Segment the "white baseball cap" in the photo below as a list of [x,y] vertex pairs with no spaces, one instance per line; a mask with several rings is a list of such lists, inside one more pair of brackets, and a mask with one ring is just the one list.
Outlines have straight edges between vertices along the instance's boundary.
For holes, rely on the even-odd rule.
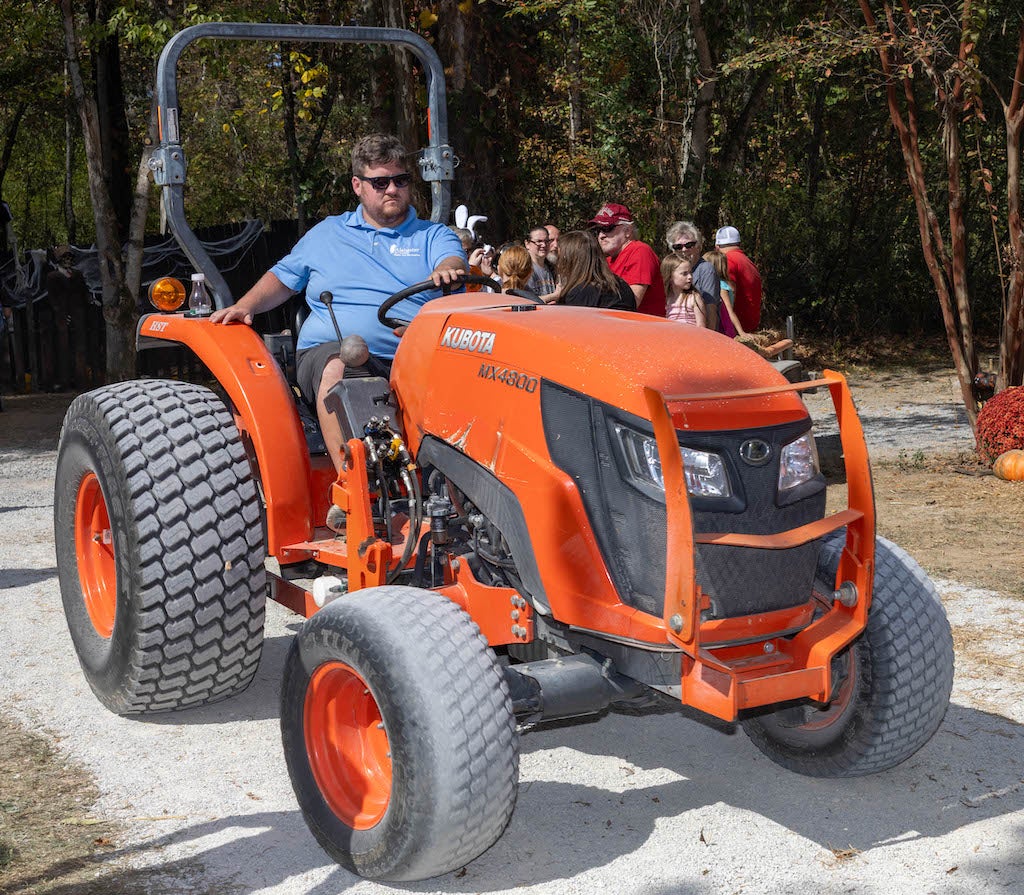
[[720,246],[725,245],[737,245],[741,243],[739,231],[734,226],[725,226],[717,230],[715,240],[715,244]]

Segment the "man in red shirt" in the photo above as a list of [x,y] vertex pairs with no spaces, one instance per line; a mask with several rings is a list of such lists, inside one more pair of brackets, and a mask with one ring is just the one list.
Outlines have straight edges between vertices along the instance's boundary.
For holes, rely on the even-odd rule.
[[752,261],[745,255],[740,246],[741,239],[737,228],[729,225],[719,229],[716,234],[716,248],[726,254],[729,276],[734,288],[733,302],[734,310],[744,330],[749,333],[757,330],[759,326],[763,293],[761,276]]
[[613,273],[622,278],[630,287],[635,297],[638,311],[654,316],[664,317],[666,309],[664,284],[660,272],[660,261],[650,246],[636,238],[635,222],[628,207],[612,202],[603,206],[591,221],[595,227],[599,244]]

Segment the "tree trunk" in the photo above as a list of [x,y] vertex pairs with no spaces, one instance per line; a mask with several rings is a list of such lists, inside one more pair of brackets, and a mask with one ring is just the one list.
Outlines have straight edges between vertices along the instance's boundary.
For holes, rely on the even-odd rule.
[[[918,135],[918,109],[912,81],[905,72],[897,74],[900,59],[886,41],[880,39],[878,52],[882,69],[886,79],[886,96],[890,119],[898,135],[909,183],[916,206],[922,251],[938,297],[946,335],[961,391],[961,395],[972,430],[976,424],[977,408],[973,385],[976,364],[970,308],[966,285],[966,252],[964,240],[959,169],[959,140],[955,110],[948,96],[959,97],[954,81],[954,89],[944,95],[945,85],[932,73],[932,82],[939,102],[946,107],[943,123],[943,147],[947,173],[947,200],[951,226],[952,257],[947,251],[940,225],[927,194],[927,185]],[[878,32],[879,27],[867,0],[857,0],[868,28]],[[885,4],[888,35],[896,33],[891,7]],[[912,32],[914,24],[908,7],[903,8]],[[903,87],[903,111],[898,97],[897,84]],[[956,154],[955,164],[950,156]]]
[[[126,105],[121,72],[119,34],[105,34],[93,51],[94,86],[99,134],[102,150],[102,166],[105,180],[107,184],[120,238],[126,238],[132,203],[132,193],[129,172],[133,166],[130,155]],[[106,26],[113,10],[109,0],[98,0],[95,13],[97,22],[102,28]]]
[[[144,149],[136,172],[130,221],[128,231],[128,239],[124,249],[126,290],[131,297],[141,293],[142,270],[144,255],[144,241],[151,191],[149,161],[158,139],[158,108],[154,97],[151,103]],[[133,309],[137,309],[139,303],[133,302]]]
[[569,38],[567,58],[568,79],[569,117],[569,137],[570,143],[574,144],[579,140],[583,126],[583,108],[582,50],[580,36],[580,22],[578,16],[572,15],[569,19]]
[[707,152],[711,133],[711,109],[715,94],[714,64],[702,16],[700,0],[688,0],[689,16],[698,63],[699,85],[694,104],[694,110],[689,147],[689,159],[688,170],[683,172],[695,185],[693,206],[699,206],[708,158]]
[[[395,107],[397,134],[404,146],[411,150],[418,149],[420,143],[417,124],[416,84],[410,54],[405,50],[396,47],[392,49],[395,86]],[[383,25],[389,28],[408,29],[404,3],[400,0],[382,0]]]
[[281,76],[281,86],[284,102],[284,130],[288,163],[288,169],[296,215],[298,235],[303,236],[307,229],[306,205],[303,197],[297,136],[294,68],[291,58],[291,44],[281,43],[280,48],[282,61]]
[[812,114],[812,134],[808,147],[807,178],[807,195],[810,205],[815,202],[821,179],[821,151],[824,128],[825,101],[827,89],[825,83],[821,83],[816,86]]
[[6,129],[4,136],[2,152],[0,152],[0,197],[3,193],[3,184],[10,161],[21,121],[27,109],[27,102],[22,102],[17,107],[11,120]]
[[106,363],[108,380],[131,379],[135,374],[134,325],[137,317],[135,296],[128,289],[121,252],[117,218],[106,179],[96,95],[86,89],[79,59],[79,44],[72,0],[60,0],[69,75],[83,133],[90,193],[93,206],[106,338]]
[[[967,280],[967,243],[963,209],[962,182],[960,172],[960,141],[957,117],[961,102],[958,94],[954,92],[943,113],[943,146],[947,171],[947,200],[950,228],[952,283],[959,327],[959,336],[965,361],[972,384],[977,368],[977,358],[974,340],[972,312]],[[973,404],[973,384],[971,391]]]
[[1017,59],[1010,101],[1003,104],[1006,132],[1007,166],[1007,220],[1010,252],[1009,285],[1000,341],[1000,365],[997,380],[997,389],[1024,384],[1024,235],[1021,217],[1021,133],[1024,126],[1024,23],[1019,30]]
[[711,179],[706,198],[701,207],[697,222],[702,231],[709,232],[717,228],[720,206],[732,174],[739,163],[755,114],[764,101],[772,76],[772,71],[765,71],[758,75],[753,85],[742,110],[735,121],[730,124],[726,132],[726,139],[715,169],[715,177]]
[[75,131],[75,111],[69,88],[67,70],[67,66],[65,62],[65,162],[63,200],[63,207],[68,243],[73,244],[77,242],[77,221],[73,201],[73,185],[76,136]]

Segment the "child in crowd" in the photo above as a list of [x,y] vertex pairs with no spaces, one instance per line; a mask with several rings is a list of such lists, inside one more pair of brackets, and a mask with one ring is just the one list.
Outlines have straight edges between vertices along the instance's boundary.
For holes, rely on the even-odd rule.
[[734,310],[733,301],[734,289],[728,273],[728,267],[727,256],[717,248],[704,253],[703,258],[713,266],[718,274],[720,285],[720,331],[730,337],[742,337],[747,336]]
[[670,255],[662,263],[661,271],[664,280],[666,296],[666,318],[699,327],[707,327],[705,304],[700,294],[693,286],[693,275],[690,261],[675,255]]

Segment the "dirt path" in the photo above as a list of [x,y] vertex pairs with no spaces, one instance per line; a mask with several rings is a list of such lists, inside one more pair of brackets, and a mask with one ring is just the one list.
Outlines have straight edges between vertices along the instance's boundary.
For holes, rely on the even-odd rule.
[[[890,773],[853,781],[810,781],[771,765],[738,731],[672,715],[640,719],[611,715],[597,722],[538,731],[524,738],[520,798],[510,828],[497,845],[463,871],[408,888],[415,892],[642,893],[975,893],[1024,890],[1019,830],[1024,822],[1024,695],[1019,614],[1024,591],[1018,550],[1024,488],[952,470],[968,465],[948,455],[970,441],[957,421],[955,399],[923,388],[921,378],[888,374],[878,385],[862,385],[857,398],[880,462],[874,467],[880,532],[893,536],[935,574],[956,635],[958,666],[952,706],[938,735],[921,753]],[[0,543],[0,889],[14,893],[276,893],[380,893],[394,890],[358,880],[327,861],[299,818],[280,754],[277,703],[281,664],[297,619],[279,607],[269,609],[266,649],[255,684],[241,697],[207,708],[136,722],[102,710],[81,677],[64,623],[56,581],[51,528],[54,449],[64,398],[15,399],[0,416],[0,514],[6,534]],[[902,402],[903,418],[919,418],[910,435],[892,436],[891,409]]]

